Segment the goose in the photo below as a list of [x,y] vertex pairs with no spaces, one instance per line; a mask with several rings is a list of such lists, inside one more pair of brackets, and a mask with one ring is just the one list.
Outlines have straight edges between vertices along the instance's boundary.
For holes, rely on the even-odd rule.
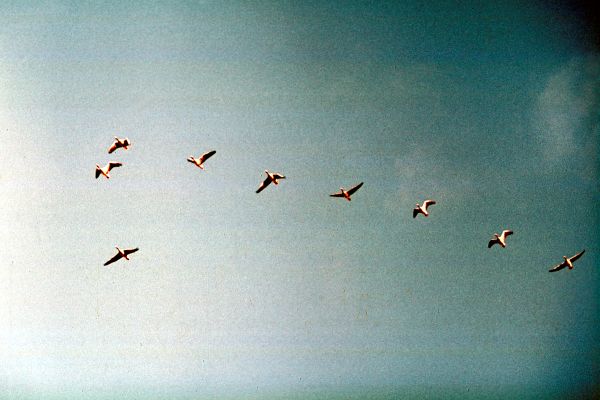
[[201,169],[204,170],[204,168],[203,163],[209,158],[215,154],[216,152],[217,151],[213,150],[203,154],[198,158],[197,159],[192,156],[188,157],[187,160],[188,162],[192,163]]
[[585,253],[585,249],[579,253],[569,258],[565,256],[563,256],[564,261],[556,266],[549,270],[549,272],[555,272],[561,270],[567,266],[570,270],[574,268],[573,263],[577,260]]
[[115,136],[115,139],[111,146],[109,147],[108,152],[109,154],[113,152],[117,149],[119,148],[123,148],[124,150],[128,150],[128,148],[131,144],[131,143],[128,138],[122,139],[119,138]]
[[259,193],[267,187],[271,182],[275,184],[276,185],[278,185],[278,180],[287,178],[285,176],[280,174],[281,173],[271,173],[267,170],[263,171],[267,174],[267,176],[256,191],[256,193]]
[[347,201],[351,201],[351,195],[355,193],[357,190],[361,188],[364,182],[361,182],[347,191],[342,187],[341,186],[340,191],[333,194],[330,194],[330,197],[342,197],[346,199]]
[[425,200],[422,206],[420,206],[417,202],[416,206],[413,211],[413,218],[417,218],[415,217],[420,213],[427,217],[430,215],[427,211],[428,206],[437,204],[436,203],[436,201],[432,200]]
[[119,247],[115,246],[118,252],[116,255],[105,263],[104,262],[104,266],[106,266],[114,262],[115,262],[121,258],[126,258],[124,259],[129,260],[128,255],[135,252],[139,250],[139,248],[121,250]]
[[106,166],[102,168],[97,164],[96,163],[96,168],[95,175],[96,179],[101,175],[102,175],[108,179],[110,178],[110,177],[109,173],[112,168],[114,168],[122,166],[122,163],[116,162],[109,162]]
[[503,248],[507,247],[506,246],[506,237],[513,234],[513,230],[503,230],[501,234],[499,235],[496,233],[494,233],[493,238],[489,241],[488,246],[488,248],[491,248],[494,244],[498,244]]

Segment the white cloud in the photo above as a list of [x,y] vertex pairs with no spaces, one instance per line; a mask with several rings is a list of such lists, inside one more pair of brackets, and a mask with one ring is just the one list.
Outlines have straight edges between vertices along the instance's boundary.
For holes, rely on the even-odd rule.
[[596,91],[598,84],[600,68],[600,56],[589,56],[584,58],[576,58],[565,65],[556,73],[549,78],[543,90],[538,97],[533,121],[534,129],[539,132],[538,139],[543,157],[548,166],[574,154],[585,146],[584,138],[593,138],[593,132],[594,124],[592,119],[597,111],[598,101]]

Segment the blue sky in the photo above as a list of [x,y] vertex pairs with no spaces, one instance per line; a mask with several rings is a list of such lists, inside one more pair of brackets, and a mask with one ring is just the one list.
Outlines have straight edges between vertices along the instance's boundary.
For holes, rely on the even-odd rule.
[[[265,2],[49,3],[4,2],[0,8],[0,192],[2,202],[0,248],[0,398],[200,398],[370,395],[374,397],[558,397],[591,391],[598,376],[598,293],[597,250],[599,58],[582,9],[543,3],[483,6],[382,2]],[[586,253],[573,270],[549,275],[547,269],[584,248]],[[109,181],[94,179],[94,166],[112,160],[124,162]],[[267,168],[289,177],[279,185],[255,194]],[[141,248],[130,260],[103,267],[117,246]],[[429,218],[412,219],[412,207],[428,197],[438,201]],[[492,234],[506,228],[514,230],[506,249],[485,247]],[[134,144],[128,152],[105,153],[114,135],[129,137]],[[364,185],[350,203],[327,194],[363,181]],[[218,151],[202,172],[184,160],[212,149]]]

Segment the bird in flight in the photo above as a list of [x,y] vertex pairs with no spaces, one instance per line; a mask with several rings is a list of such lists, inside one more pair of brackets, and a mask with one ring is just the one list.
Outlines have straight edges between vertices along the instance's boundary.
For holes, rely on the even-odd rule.
[[513,234],[513,230],[503,230],[501,234],[499,235],[496,233],[494,233],[493,238],[489,241],[488,246],[488,248],[491,248],[494,244],[498,244],[503,248],[507,247],[506,246],[506,237]]
[[197,159],[192,156],[188,157],[187,161],[194,164],[201,169],[204,170],[204,168],[203,163],[209,158],[215,154],[216,152],[217,151],[213,150],[203,154],[198,158]]
[[564,261],[556,266],[549,270],[549,272],[555,272],[561,270],[567,266],[570,270],[574,268],[573,263],[574,262],[580,258],[585,252],[585,250],[582,250],[581,252],[569,258],[565,256],[563,256]]
[[280,174],[281,173],[271,173],[267,170],[264,171],[267,175],[267,176],[256,191],[256,193],[259,193],[267,187],[270,183],[275,183],[273,184],[278,185],[278,180],[287,178],[285,176]]
[[364,182],[361,182],[347,191],[342,187],[339,191],[333,194],[330,194],[330,197],[342,197],[346,199],[347,201],[351,201],[351,195],[353,194],[361,188]]
[[413,210],[413,218],[417,218],[415,217],[420,213],[427,217],[429,216],[427,209],[430,205],[435,205],[437,201],[431,200],[425,200],[422,206],[417,203],[415,208]]
[[112,168],[114,168],[122,166],[122,163],[114,162],[109,162],[107,165],[102,168],[97,164],[96,165],[95,175],[96,179],[101,175],[102,175],[108,179],[110,178],[110,177],[109,173]]
[[115,246],[118,252],[115,256],[103,264],[106,266],[117,261],[118,260],[122,258],[124,258],[129,261],[128,255],[135,252],[139,250],[139,248],[121,250],[119,247]]
[[119,148],[123,148],[124,150],[128,150],[128,148],[131,144],[131,143],[128,138],[122,139],[119,138],[115,136],[115,139],[111,146],[109,147],[108,152],[109,154],[113,152],[117,149]]

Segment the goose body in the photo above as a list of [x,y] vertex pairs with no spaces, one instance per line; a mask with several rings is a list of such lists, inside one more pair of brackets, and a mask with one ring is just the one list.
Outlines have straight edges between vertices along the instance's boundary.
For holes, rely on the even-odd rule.
[[123,148],[124,150],[128,150],[128,148],[131,144],[131,143],[128,138],[121,139],[115,136],[115,139],[111,146],[109,147],[108,152],[109,154],[113,152],[119,148]]
[[568,266],[569,270],[573,269],[574,267],[573,263],[581,257],[585,252],[585,250],[582,250],[581,252],[569,258],[570,257],[563,256],[563,262],[555,266],[551,269],[550,268],[549,272],[555,272],[563,269]]
[[488,244],[488,248],[491,248],[494,244],[498,244],[503,248],[507,247],[506,246],[506,237],[513,234],[513,231],[509,230],[503,230],[501,234],[499,235],[495,232],[492,238],[489,242]]
[[115,246],[115,249],[116,247],[118,253],[112,258],[102,265],[106,266],[117,261],[122,258],[124,258],[129,261],[128,255],[135,252],[139,250],[139,248],[121,250],[119,247]]
[[287,178],[283,175],[279,173],[271,173],[267,170],[265,170],[265,172],[267,176],[256,191],[256,193],[259,193],[272,183],[273,183],[278,186],[278,180],[284,179]]
[[416,204],[416,206],[413,210],[413,219],[414,217],[415,219],[418,214],[422,214],[426,217],[430,216],[429,215],[429,211],[428,213],[427,208],[431,205],[435,205],[437,201],[431,200],[425,200],[422,205]]
[[347,191],[342,187],[339,191],[333,194],[330,194],[330,197],[342,197],[346,199],[347,201],[351,201],[351,195],[355,193],[357,190],[361,188],[364,182],[361,182]]
[[192,156],[188,157],[187,160],[188,162],[192,163],[201,169],[204,170],[204,168],[203,163],[209,158],[215,154],[217,152],[214,150],[202,154],[199,158],[195,158]]
[[95,175],[96,179],[101,175],[108,179],[110,178],[110,177],[109,173],[112,168],[114,168],[122,166],[122,163],[114,162],[110,162],[103,167],[100,167],[97,163],[96,166]]

